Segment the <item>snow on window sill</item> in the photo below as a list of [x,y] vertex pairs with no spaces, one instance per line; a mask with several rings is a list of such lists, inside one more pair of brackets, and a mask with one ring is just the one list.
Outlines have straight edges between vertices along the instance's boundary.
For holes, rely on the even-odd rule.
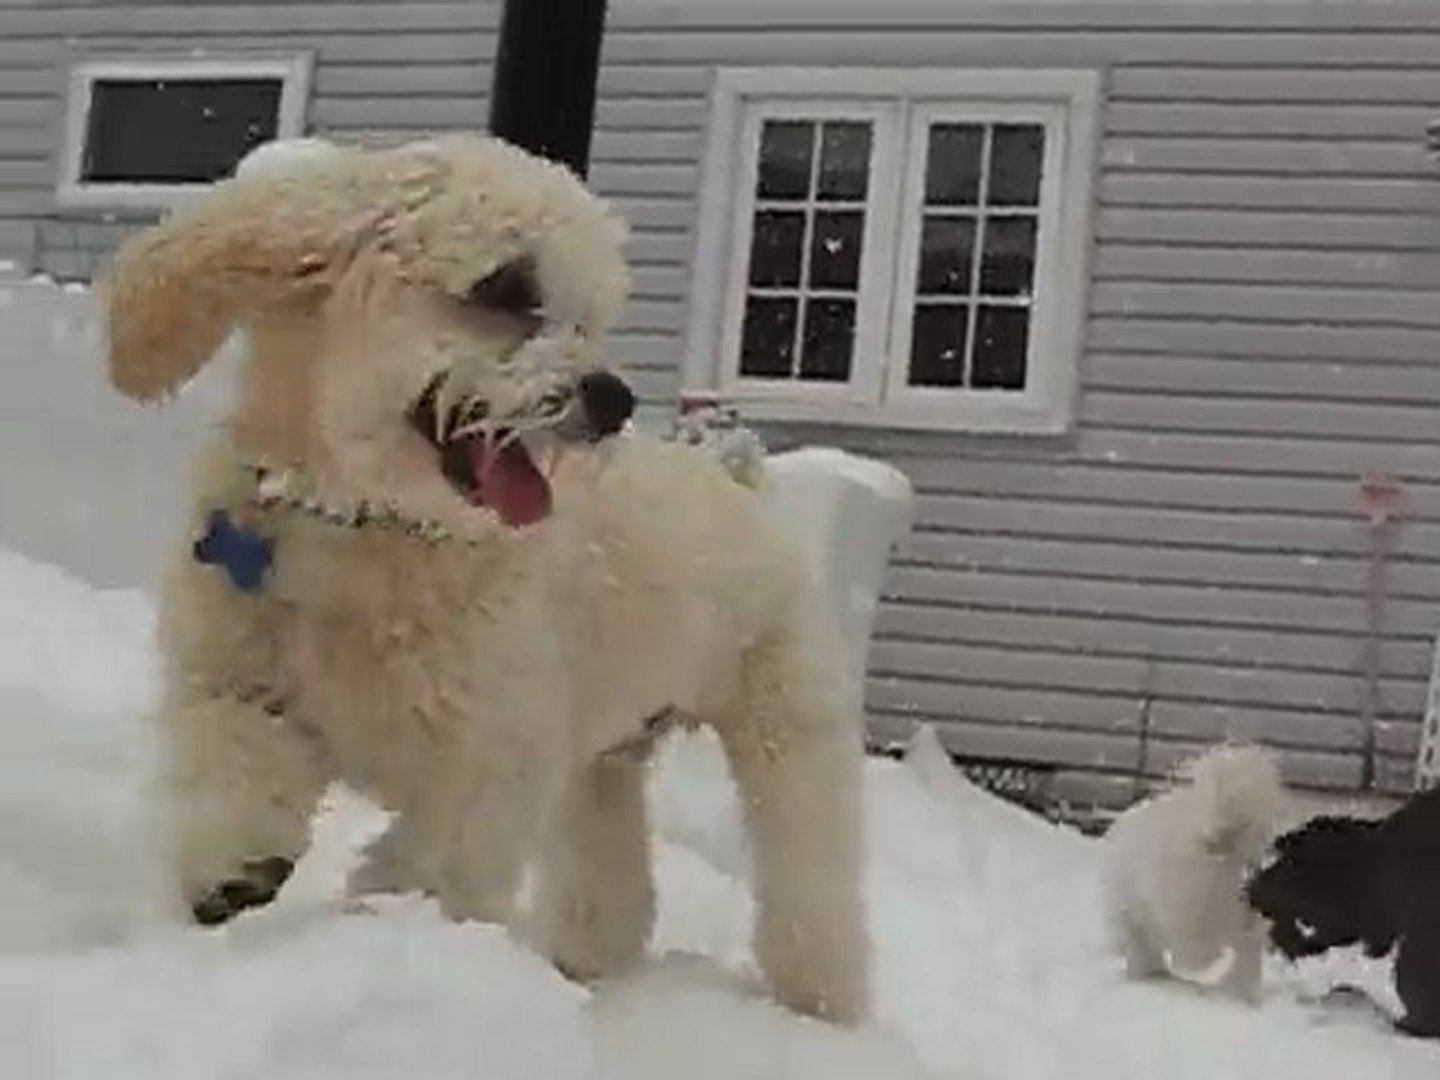
[[828,397],[808,400],[798,395],[782,398],[749,396],[742,390],[718,395],[737,408],[742,421],[819,425],[865,429],[958,434],[1051,437],[1067,434],[1073,427],[1072,410],[1021,400],[996,400],[996,395],[982,394],[940,404],[901,406],[852,401],[840,402]]

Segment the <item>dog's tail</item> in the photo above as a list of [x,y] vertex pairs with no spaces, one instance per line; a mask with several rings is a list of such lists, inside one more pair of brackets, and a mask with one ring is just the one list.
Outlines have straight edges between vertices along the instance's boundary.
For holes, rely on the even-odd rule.
[[1268,841],[1281,812],[1284,789],[1279,769],[1271,754],[1256,745],[1224,743],[1182,763],[1178,771],[1180,778],[1187,782],[1207,808],[1211,846],[1219,850],[1234,850],[1238,847],[1250,853]]

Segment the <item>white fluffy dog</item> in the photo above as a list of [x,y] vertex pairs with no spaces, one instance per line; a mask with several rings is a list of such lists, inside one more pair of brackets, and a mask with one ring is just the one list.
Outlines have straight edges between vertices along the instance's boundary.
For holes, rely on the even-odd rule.
[[653,914],[643,771],[658,718],[682,716],[718,731],[743,798],[755,866],[757,962],[785,1004],[842,1023],[866,1013],[868,955],[860,891],[862,734],[859,689],[813,577],[757,494],[700,451],[616,431],[628,410],[623,382],[586,365],[626,295],[621,228],[570,173],[497,141],[458,135],[386,150],[327,149],[229,180],[122,248],[106,286],[111,381],[136,400],[163,398],[197,371],[237,325],[246,331],[237,405],[197,469],[193,530],[172,563],[160,610],[167,690],[157,719],[166,762],[162,785],[177,887],[200,921],[218,922],[273,895],[303,847],[317,796],[338,778],[398,815],[349,883],[352,892],[423,889],[453,916],[516,924],[516,884],[528,862],[538,871],[530,937],[572,976],[597,978],[627,967],[643,953]]
[[1118,817],[1107,833],[1112,926],[1130,976],[1140,978],[1169,974],[1198,983],[1218,978],[1220,989],[1243,1000],[1257,1000],[1260,990],[1265,929],[1263,919],[1249,909],[1243,892],[1247,876],[1259,863],[1282,820],[1284,792],[1277,768],[1269,756],[1255,746],[1220,745],[1182,767],[1182,784],[1131,807]]

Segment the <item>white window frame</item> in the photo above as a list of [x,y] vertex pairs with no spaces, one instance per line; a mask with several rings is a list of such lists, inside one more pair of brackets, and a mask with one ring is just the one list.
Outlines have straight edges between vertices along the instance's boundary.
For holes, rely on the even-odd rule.
[[279,79],[282,87],[277,118],[277,139],[303,136],[313,76],[313,53],[297,52],[280,55],[210,56],[178,56],[155,55],[79,59],[70,67],[65,117],[56,188],[56,202],[60,208],[162,211],[211,186],[203,183],[98,183],[81,180],[85,138],[95,82],[117,79]]
[[[899,151],[892,134],[895,125],[874,124],[857,299],[854,353],[883,348],[889,319],[888,305],[884,304],[883,253],[890,251],[896,234],[887,209],[894,208],[899,190],[872,166]],[[735,370],[720,369],[718,388],[726,397],[745,397],[780,403],[803,397],[824,406],[861,404],[877,395],[881,371],[856,368],[850,382],[742,379]],[[761,128],[766,119],[783,119],[801,115],[811,120],[854,119],[877,121],[895,114],[895,106],[883,103],[863,105],[803,100],[772,99],[747,112],[741,137],[740,176],[756,176]],[[730,248],[726,290],[727,307],[721,327],[720,348],[723,356],[738,356],[746,302],[751,240],[757,201],[754,182],[735,192],[734,241]],[[810,200],[798,206],[812,207]],[[808,259],[808,251],[802,251],[802,259]]]
[[[1099,71],[1046,69],[762,69],[722,69],[712,91],[710,136],[705,156],[683,373],[686,390],[717,392],[756,420],[799,421],[902,429],[1027,434],[1061,434],[1072,426],[1089,286],[1089,258],[1101,83]],[[922,209],[926,123],[937,121],[1044,123],[1047,135],[1038,214],[1039,226],[1025,389],[1018,391],[911,387],[906,384]],[[739,378],[738,369],[761,123],[767,118],[843,118],[872,119],[874,136],[862,260],[852,377],[849,383]]]

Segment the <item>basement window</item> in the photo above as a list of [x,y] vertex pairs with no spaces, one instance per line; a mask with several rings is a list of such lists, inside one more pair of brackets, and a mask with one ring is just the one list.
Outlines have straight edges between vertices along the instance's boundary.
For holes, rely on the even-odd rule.
[[272,58],[134,58],[82,61],[71,69],[64,136],[56,195],[59,206],[71,208],[162,210],[228,176],[244,155],[260,143],[303,135],[312,63],[307,54]]

